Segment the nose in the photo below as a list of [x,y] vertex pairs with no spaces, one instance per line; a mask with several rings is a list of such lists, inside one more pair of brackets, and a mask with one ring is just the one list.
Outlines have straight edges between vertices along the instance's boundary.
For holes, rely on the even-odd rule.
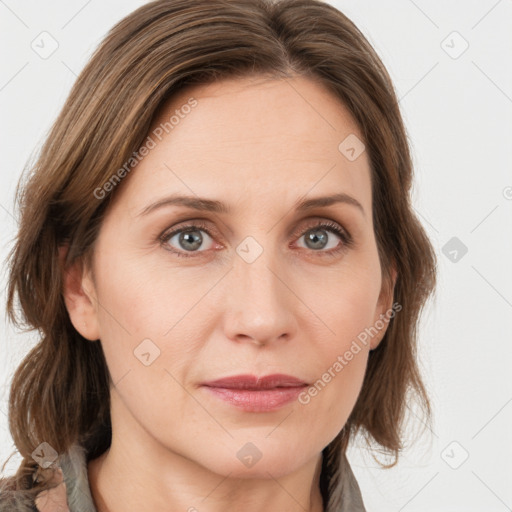
[[293,292],[293,284],[289,273],[283,265],[278,265],[275,260],[265,250],[256,261],[249,263],[236,255],[234,262],[234,266],[227,277],[225,307],[223,316],[224,320],[224,333],[227,338],[235,342],[245,342],[263,346],[279,341],[291,340],[297,332],[297,307],[301,304]]

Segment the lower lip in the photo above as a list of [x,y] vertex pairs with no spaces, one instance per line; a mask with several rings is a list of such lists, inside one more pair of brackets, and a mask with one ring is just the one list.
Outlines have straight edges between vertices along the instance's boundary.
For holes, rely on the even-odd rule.
[[203,386],[212,394],[236,407],[248,412],[267,412],[276,410],[297,399],[299,395],[307,386],[275,388],[256,391],[254,390],[248,390]]

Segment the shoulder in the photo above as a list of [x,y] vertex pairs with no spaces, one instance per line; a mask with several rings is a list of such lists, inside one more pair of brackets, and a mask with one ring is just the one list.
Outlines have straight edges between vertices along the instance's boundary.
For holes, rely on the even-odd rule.
[[12,476],[7,478],[0,479],[0,512],[37,512],[37,508],[35,506],[33,497],[29,493],[13,489],[12,484],[13,480]]
[[0,512],[54,512],[51,502],[60,510],[59,504],[65,504],[70,512],[96,512],[90,491],[87,473],[87,460],[84,448],[78,444],[73,444],[67,452],[59,456],[58,463],[61,484],[48,491],[42,491],[34,497],[34,492],[13,489],[12,478],[0,479]]

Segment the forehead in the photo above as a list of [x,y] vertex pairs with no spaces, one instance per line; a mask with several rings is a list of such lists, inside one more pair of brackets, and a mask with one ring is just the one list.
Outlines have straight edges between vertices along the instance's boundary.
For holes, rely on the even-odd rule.
[[363,140],[357,124],[340,100],[318,82],[303,77],[272,79],[259,76],[224,80],[210,84],[190,86],[180,91],[164,104],[155,117],[148,134],[154,141],[154,146],[132,171],[127,189],[124,193],[132,211],[157,195],[167,193],[186,193],[238,201],[243,197],[247,204],[269,201],[274,197],[278,203],[292,202],[304,194],[319,195],[325,193],[344,192],[357,197],[368,211],[371,207],[370,172],[366,151],[352,161],[339,149],[340,144],[350,136]]

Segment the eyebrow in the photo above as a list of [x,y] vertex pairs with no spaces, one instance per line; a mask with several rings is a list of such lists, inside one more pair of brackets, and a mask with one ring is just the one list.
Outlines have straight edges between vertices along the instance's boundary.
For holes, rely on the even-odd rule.
[[[207,211],[222,214],[227,214],[231,212],[230,207],[220,201],[194,196],[180,196],[176,195],[161,199],[143,208],[137,215],[137,217],[144,216],[158,209],[169,206],[181,206],[200,211]],[[295,210],[299,212],[305,212],[315,208],[329,206],[335,204],[342,203],[354,206],[366,217],[366,213],[361,203],[351,196],[345,193],[339,193],[331,195],[314,198],[298,200],[294,205]]]

